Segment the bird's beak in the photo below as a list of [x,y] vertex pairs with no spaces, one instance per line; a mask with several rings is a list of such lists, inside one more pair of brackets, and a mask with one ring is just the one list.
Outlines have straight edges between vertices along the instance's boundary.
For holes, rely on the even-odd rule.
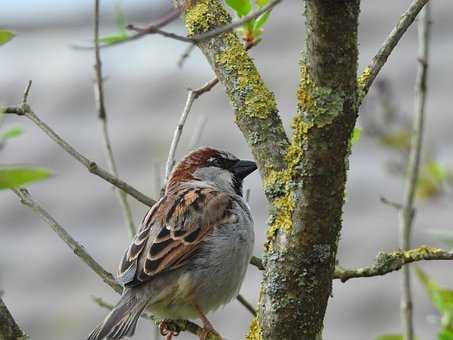
[[240,179],[243,179],[257,169],[256,163],[252,161],[240,160],[239,160],[230,169],[235,176]]

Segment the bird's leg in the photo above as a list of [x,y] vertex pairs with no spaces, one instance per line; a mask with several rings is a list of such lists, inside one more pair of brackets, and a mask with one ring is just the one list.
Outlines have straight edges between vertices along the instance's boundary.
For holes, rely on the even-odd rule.
[[207,318],[198,304],[194,304],[195,309],[196,309],[203,324],[203,333],[200,337],[201,340],[207,340],[210,333],[218,336],[219,340],[221,337],[219,333],[215,330],[211,323]]
[[175,337],[179,335],[179,332],[176,332],[170,329],[168,325],[166,320],[163,320],[159,325],[160,334],[165,337],[165,340],[172,340],[173,336],[175,336]]

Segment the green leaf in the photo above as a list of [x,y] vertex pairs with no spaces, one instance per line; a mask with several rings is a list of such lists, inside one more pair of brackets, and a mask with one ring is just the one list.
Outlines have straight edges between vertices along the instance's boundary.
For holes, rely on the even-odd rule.
[[438,335],[438,339],[441,340],[453,340],[453,332],[451,331],[446,330],[441,332]]
[[403,340],[403,339],[402,335],[398,335],[395,334],[391,335],[385,335],[377,337],[375,340]]
[[125,16],[123,12],[121,7],[121,3],[118,1],[115,5],[114,11],[115,19],[116,26],[120,33],[127,35],[126,24],[127,26]]
[[19,127],[14,127],[4,132],[0,133],[0,138],[4,139],[8,139],[16,137],[22,134],[23,130]]
[[357,127],[358,128],[354,128],[351,137],[351,143],[354,144],[358,142],[360,140],[362,132],[362,129]]
[[130,37],[125,33],[119,33],[119,34],[107,36],[105,37],[100,37],[99,40],[102,44],[103,43],[107,45],[110,45],[115,44],[126,40]]
[[258,7],[263,7],[269,3],[269,0],[256,0],[255,2]]
[[0,29],[0,45],[2,45],[6,43],[12,39],[15,35],[13,32],[3,29]]
[[420,268],[416,267],[416,274],[420,281],[424,286],[434,305],[442,314],[447,313],[451,314],[453,311],[453,290],[450,290],[442,288],[423,271]]
[[267,21],[269,17],[271,12],[269,11],[267,11],[259,16],[254,22],[253,27],[254,37],[259,36],[262,32],[262,28],[263,26]]
[[9,168],[0,168],[0,189],[4,189],[15,188],[27,183],[35,181],[42,180],[48,178],[51,174],[47,169],[39,168],[27,168],[11,167]]
[[238,16],[238,17],[242,17],[248,14],[252,9],[252,4],[250,0],[226,0],[226,3],[235,11]]
[[443,165],[435,161],[432,161],[425,164],[424,169],[426,172],[428,174],[435,180],[440,183],[442,183],[447,178],[448,172]]

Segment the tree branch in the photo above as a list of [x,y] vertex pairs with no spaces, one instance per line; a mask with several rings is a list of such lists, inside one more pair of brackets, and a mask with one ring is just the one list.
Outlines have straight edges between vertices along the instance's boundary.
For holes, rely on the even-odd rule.
[[444,260],[453,260],[453,250],[445,250],[424,246],[420,246],[420,247],[405,251],[400,250],[389,253],[381,252],[376,256],[375,264],[368,267],[353,269],[347,269],[337,266],[334,277],[335,279],[339,279],[343,282],[345,282],[352,278],[360,278],[377,276],[381,276],[399,270],[407,264],[421,261]]
[[[32,209],[43,221],[49,225],[52,229],[73,251],[82,261],[86,264],[108,285],[117,293],[121,294],[123,289],[122,286],[117,283],[112,274],[108,272],[95,260],[91,256],[58,222],[43,208],[33,199],[28,191],[22,188],[23,189],[11,189],[20,198],[21,203]],[[187,331],[195,335],[200,336],[206,334],[204,330],[196,324],[187,320],[168,321],[169,330],[173,330],[177,332]],[[209,340],[222,340],[210,333],[208,337]],[[105,303],[104,307],[111,306]]]
[[[127,183],[98,166],[96,162],[90,160],[80,153],[64,140],[32,111],[30,106],[26,102],[18,107],[9,107],[3,108],[4,113],[9,114],[15,114],[20,116],[24,116],[31,120],[36,125],[71,156],[87,168],[89,172],[98,176],[127,193],[144,204],[151,207],[156,202]],[[27,90],[26,93],[28,95]]]
[[24,340],[28,338],[22,331],[12,316],[7,307],[3,301],[0,296],[0,339],[5,340]]
[[[280,119],[273,94],[266,88],[251,59],[247,54],[243,45],[234,32],[224,32],[209,39],[199,42],[198,46],[205,55],[221,83],[226,87],[226,91],[235,111],[235,120],[250,146],[261,173],[265,177],[273,170],[277,170],[283,167],[287,144],[287,138]],[[231,18],[225,10],[219,0],[198,0],[195,5],[185,10],[184,16],[186,27],[189,37],[195,37],[231,23]],[[185,0],[178,0],[177,4],[181,5]]]
[[72,249],[75,255],[76,255],[87,265],[109,286],[118,293],[122,293],[122,288],[116,281],[112,274],[108,272],[89,254],[85,251],[84,247],[75,240],[52,216],[34,200],[26,189],[22,188],[23,189],[11,189],[20,199],[22,204],[32,209],[40,218],[42,220],[51,227],[54,232]]
[[[413,129],[409,154],[409,158],[403,205],[400,211],[400,232],[399,244],[402,250],[408,250],[411,245],[411,236],[414,214],[414,207],[415,193],[418,180],[423,136],[425,108],[427,92],[426,86],[427,78],[428,55],[429,29],[430,13],[429,4],[423,9],[419,22],[419,65],[416,82],[415,109],[415,115],[413,123]],[[403,336],[405,340],[414,340],[413,309],[410,275],[410,269],[407,265],[403,270],[401,282],[401,316],[403,328]]]
[[404,34],[413,22],[423,7],[427,4],[429,0],[413,0],[413,1],[407,10],[401,16],[398,22],[389,35],[375,56],[370,63],[361,74],[358,81],[360,89],[360,103],[368,92],[372,84],[393,50]]
[[[95,57],[95,64],[94,66],[96,82],[94,87],[96,106],[98,114],[98,118],[102,134],[103,140],[105,157],[107,161],[109,170],[115,177],[118,177],[118,173],[116,163],[114,157],[107,124],[107,115],[105,106],[102,67],[99,42],[100,10],[99,0],[94,0],[94,33]],[[136,232],[135,224],[134,223],[130,206],[128,202],[126,192],[114,187],[116,193],[122,210],[124,219],[129,232],[130,239],[132,239]]]

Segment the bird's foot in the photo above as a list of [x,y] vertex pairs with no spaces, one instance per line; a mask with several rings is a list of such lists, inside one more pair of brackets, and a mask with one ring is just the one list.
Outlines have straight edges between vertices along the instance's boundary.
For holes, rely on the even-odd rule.
[[172,338],[178,336],[179,334],[179,332],[177,332],[171,329],[171,326],[170,328],[167,320],[163,320],[159,325],[160,334],[165,337],[165,340],[172,340]]

